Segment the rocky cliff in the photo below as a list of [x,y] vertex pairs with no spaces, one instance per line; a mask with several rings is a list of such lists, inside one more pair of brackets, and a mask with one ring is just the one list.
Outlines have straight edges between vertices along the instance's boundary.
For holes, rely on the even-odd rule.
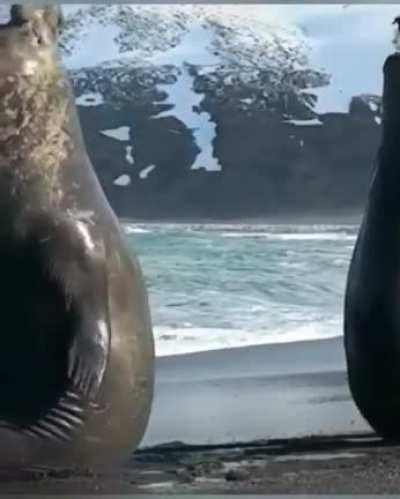
[[359,95],[352,98],[347,113],[316,113],[319,91],[330,84],[330,75],[309,63],[307,38],[299,29],[236,16],[211,7],[122,6],[71,8],[67,15],[67,26],[61,42],[63,56],[73,81],[77,103],[90,156],[106,193],[119,216],[143,219],[206,219],[263,218],[299,214],[356,212],[364,204],[370,171],[380,135],[380,98],[375,95]]

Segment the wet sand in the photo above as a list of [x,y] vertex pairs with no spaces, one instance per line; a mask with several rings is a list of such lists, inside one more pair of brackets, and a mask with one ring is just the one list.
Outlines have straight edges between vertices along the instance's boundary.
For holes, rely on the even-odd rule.
[[172,441],[180,441],[193,444],[213,444],[249,441],[273,438],[291,438],[314,435],[332,435],[368,431],[368,427],[359,414],[351,398],[347,384],[342,337],[333,339],[241,348],[162,358],[157,361],[156,394],[149,426],[142,445],[149,446]]
[[161,358],[157,360],[156,395],[149,427],[141,447],[124,467],[99,473],[70,470],[26,470],[22,473],[0,472],[0,493],[57,494],[109,493],[115,494],[134,493],[173,494],[177,493],[242,494],[291,493],[391,493],[400,491],[400,473],[398,466],[400,446],[383,442],[373,434],[354,406],[347,386],[342,338],[325,340],[243,348]]

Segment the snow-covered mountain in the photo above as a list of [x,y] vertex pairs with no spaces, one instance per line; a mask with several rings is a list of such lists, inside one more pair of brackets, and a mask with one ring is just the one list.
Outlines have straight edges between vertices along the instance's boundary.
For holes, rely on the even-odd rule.
[[[306,89],[324,86],[329,83],[329,76],[311,67],[308,60],[309,48],[305,37],[299,29],[293,26],[284,27],[278,24],[244,15],[224,6],[145,6],[129,5],[97,6],[93,5],[85,8],[67,7],[67,23],[61,43],[65,63],[68,68],[78,71],[84,69],[86,77],[90,68],[114,69],[116,75],[144,68],[163,83],[167,75],[166,84],[176,83],[179,74],[190,66],[193,79],[193,90],[198,93],[205,91],[213,93],[215,97],[235,99],[238,87],[247,95],[240,99],[244,106],[256,101],[261,96],[266,104],[278,99],[282,92],[289,94],[296,93],[299,101],[311,105],[315,101]],[[174,68],[166,71],[166,65]]]
[[[72,79],[89,152],[107,195],[119,215],[141,218],[223,218],[276,216],[284,213],[357,209],[363,203],[368,183],[369,169],[379,137],[380,123],[379,78],[375,81],[371,52],[363,60],[354,48],[362,37],[352,30],[348,33],[349,46],[339,63],[331,46],[341,45],[346,35],[338,32],[337,20],[356,26],[361,14],[380,27],[387,18],[364,9],[344,9],[340,6],[259,6],[129,5],[64,5],[66,24],[60,43],[62,57]],[[332,20],[330,31],[325,28],[330,15]],[[387,11],[389,24],[394,10]],[[374,32],[369,21],[369,37]],[[354,71],[343,71],[349,64]]]
[[[307,56],[307,44],[300,30],[236,14],[235,9],[218,6],[131,6],[115,5],[68,9],[67,25],[61,43],[65,65],[72,70],[79,89],[78,105],[101,103],[112,105],[124,93],[127,100],[138,105],[160,103],[169,107],[153,114],[152,119],[159,119],[170,116],[179,120],[192,134],[198,152],[191,166],[193,170],[202,168],[211,171],[221,171],[222,163],[214,152],[213,143],[216,136],[216,124],[205,107],[207,101],[214,106],[218,102],[232,105],[248,112],[253,108],[257,110],[274,106],[283,107],[285,99],[295,101],[303,108],[303,117],[313,118],[312,106],[316,99],[306,90],[329,83],[328,76],[309,67]],[[131,87],[139,89],[132,97]],[[115,185],[122,185],[118,177]],[[99,39],[103,45],[99,51]]]

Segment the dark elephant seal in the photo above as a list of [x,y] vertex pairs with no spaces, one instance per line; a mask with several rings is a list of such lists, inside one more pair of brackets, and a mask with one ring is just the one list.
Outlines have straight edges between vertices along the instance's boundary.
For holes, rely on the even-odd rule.
[[400,438],[400,55],[390,55],[384,65],[383,120],[382,137],[367,205],[350,266],[346,290],[344,323],[345,343],[350,388],[354,399],[361,413],[374,429],[383,436],[391,438]]
[[12,6],[10,23],[0,27],[0,298],[2,304],[0,346],[0,467],[35,465],[93,467],[115,462],[126,457],[140,442],[148,420],[153,391],[153,371],[154,349],[147,296],[138,262],[131,258],[115,217],[103,193],[86,153],[71,88],[58,62],[56,46],[60,18],[59,10],[53,7],[36,8]]

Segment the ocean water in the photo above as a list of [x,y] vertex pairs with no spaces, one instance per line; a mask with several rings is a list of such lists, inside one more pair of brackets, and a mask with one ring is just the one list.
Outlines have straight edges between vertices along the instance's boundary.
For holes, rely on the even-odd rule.
[[342,334],[342,312],[347,270],[357,233],[357,226],[349,225],[241,225],[123,224],[129,243],[139,256],[149,292],[156,345],[156,354],[159,356],[261,344],[290,342],[338,336]]

